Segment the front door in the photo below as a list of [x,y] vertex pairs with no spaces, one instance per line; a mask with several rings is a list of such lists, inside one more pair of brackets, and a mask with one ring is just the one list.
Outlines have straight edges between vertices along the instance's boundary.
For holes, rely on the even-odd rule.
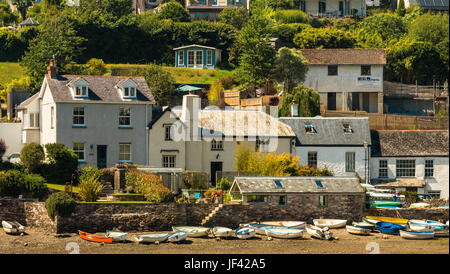
[[343,1],[339,1],[339,8],[340,16],[344,16],[344,3]]
[[99,169],[106,168],[107,166],[107,146],[105,145],[97,145],[97,168]]
[[211,170],[210,168],[211,174],[211,182],[212,186],[215,186],[216,184],[216,172],[218,171],[222,171],[223,162],[211,162]]
[[328,92],[327,95],[327,100],[328,110],[336,110],[336,93],[334,92]]

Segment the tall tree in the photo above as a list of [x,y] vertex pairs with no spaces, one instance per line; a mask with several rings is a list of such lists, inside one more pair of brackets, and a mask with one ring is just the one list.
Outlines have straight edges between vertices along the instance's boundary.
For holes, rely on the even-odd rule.
[[15,5],[21,16],[22,20],[25,20],[26,18],[26,13],[29,7],[32,6],[32,0],[14,0],[11,2]]
[[305,80],[305,77],[308,70],[308,65],[306,60],[300,52],[293,49],[283,47],[279,49],[277,54],[273,69],[273,78],[279,82],[283,82],[283,92],[289,92],[296,86]]
[[249,15],[247,10],[243,7],[235,7],[231,6],[226,8],[219,14],[219,18],[220,22],[231,25],[238,29],[242,29],[247,22],[249,18]]
[[162,19],[170,19],[174,21],[175,22],[189,22],[190,20],[189,14],[187,12],[181,4],[173,0],[163,5],[159,13],[159,18]]
[[169,104],[174,95],[174,85],[175,81],[169,72],[164,70],[161,66],[154,64],[150,64],[143,70],[138,71],[134,74],[143,75],[156,101],[159,106],[164,106]]
[[312,117],[320,114],[320,97],[317,91],[307,87],[300,85],[288,93],[283,95],[283,102],[281,107],[279,110],[279,116],[282,117],[290,116],[290,107],[292,102],[295,101],[298,105],[298,113],[299,117]]

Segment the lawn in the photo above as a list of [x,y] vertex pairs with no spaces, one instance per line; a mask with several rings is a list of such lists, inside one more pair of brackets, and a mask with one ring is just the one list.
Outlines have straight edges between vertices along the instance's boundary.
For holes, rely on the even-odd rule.
[[[61,191],[65,191],[65,185],[56,184],[52,184],[46,183],[47,187],[53,189]],[[73,192],[75,193],[79,193],[79,187],[75,186],[73,186]]]
[[24,76],[25,76],[25,72],[23,68],[17,63],[4,62],[0,62],[0,86],[4,86],[14,79],[18,79]]

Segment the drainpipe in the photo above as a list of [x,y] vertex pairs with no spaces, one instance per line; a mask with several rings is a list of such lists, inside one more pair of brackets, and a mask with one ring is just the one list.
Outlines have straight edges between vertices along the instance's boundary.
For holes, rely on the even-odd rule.
[[146,132],[145,137],[146,135],[145,150],[145,165],[148,166],[149,166],[148,159],[149,150],[148,152],[149,145],[149,135],[148,118],[148,104],[146,104],[145,107],[145,126]]

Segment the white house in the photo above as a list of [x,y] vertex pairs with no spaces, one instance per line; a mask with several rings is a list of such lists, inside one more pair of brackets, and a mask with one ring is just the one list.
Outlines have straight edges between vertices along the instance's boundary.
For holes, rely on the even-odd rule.
[[220,12],[227,7],[244,7],[248,10],[249,8],[250,0],[185,0],[185,6],[190,15],[192,20],[201,20],[218,21]]
[[369,167],[370,145],[371,145],[369,123],[368,118],[364,117],[359,118],[338,118],[334,117],[330,118],[314,117],[281,117],[280,121],[290,126],[296,135],[295,151],[295,155],[300,157],[300,164],[321,169],[326,167],[333,172],[335,176],[355,176],[356,174],[362,178],[368,178]]
[[318,91],[320,97],[320,101],[327,110],[361,110],[373,113],[383,113],[383,72],[386,61],[385,49],[303,49],[301,52],[308,62],[309,70],[304,81],[304,85]]
[[[426,11],[447,11],[448,14],[449,6],[449,0],[404,0],[405,8],[408,8],[412,6],[418,6],[422,9]],[[399,5],[400,0],[398,0],[394,2],[395,6],[396,9]]]
[[172,109],[167,107],[160,113],[156,115],[149,127],[149,165],[153,168],[180,168],[184,170],[210,173],[211,181],[215,185],[217,171],[235,171],[235,164],[234,153],[239,144],[250,146],[265,152],[286,153],[292,153],[295,134],[289,126],[282,123],[264,112],[244,110],[223,110],[216,108],[200,109],[200,98],[196,95],[184,95],[183,100],[183,105]]
[[378,187],[395,189],[399,191],[412,191],[424,194],[429,194],[434,197],[449,199],[449,132],[445,130],[379,130],[371,132],[372,138],[371,157],[370,161],[371,171],[371,183]]
[[366,16],[366,0],[302,0],[299,5],[299,9],[303,11],[312,16],[325,17],[343,17],[347,15],[353,15],[361,17]]
[[73,150],[78,155],[80,166],[95,166],[99,168],[110,167],[117,163],[131,163],[144,165],[148,163],[148,154],[142,152],[148,149],[147,126],[150,122],[152,117],[152,106],[155,102],[146,82],[143,77],[125,77],[78,75],[56,75],[56,69],[51,59],[48,69],[48,75],[45,76],[40,92],[31,97],[17,107],[18,117],[23,122],[22,135],[22,143],[38,142],[42,145],[49,143],[62,143]]

